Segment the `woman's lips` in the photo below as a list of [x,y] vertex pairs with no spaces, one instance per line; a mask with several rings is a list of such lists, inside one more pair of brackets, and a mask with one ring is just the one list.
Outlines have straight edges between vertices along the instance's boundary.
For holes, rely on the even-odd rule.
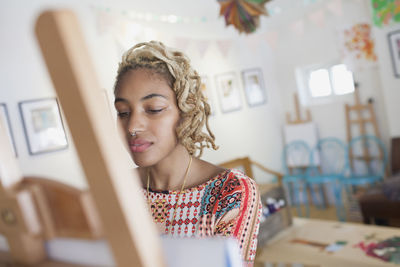
[[138,153],[146,151],[152,144],[151,142],[141,139],[137,139],[129,142],[129,146],[132,152],[134,153]]

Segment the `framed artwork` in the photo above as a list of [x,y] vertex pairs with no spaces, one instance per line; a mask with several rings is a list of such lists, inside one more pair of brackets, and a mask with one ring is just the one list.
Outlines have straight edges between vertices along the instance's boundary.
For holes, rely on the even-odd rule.
[[29,152],[32,155],[56,151],[68,148],[68,143],[65,132],[59,109],[59,106],[56,98],[48,98],[46,99],[42,99],[20,102],[19,105],[20,112],[24,127],[24,130],[28,146]]
[[242,102],[235,72],[217,75],[216,76],[217,92],[221,109],[221,111],[225,113],[241,109]]
[[12,144],[14,155],[17,156],[17,152],[13,134],[10,121],[8,112],[6,104],[2,103],[0,103],[0,116],[1,120],[3,123],[7,133],[10,143]]
[[256,69],[252,69],[244,70],[242,73],[243,84],[247,102],[250,107],[261,105],[265,103],[266,103],[266,94],[264,85],[262,72],[261,69],[257,68]]
[[202,93],[206,99],[207,103],[210,105],[211,111],[211,115],[215,115],[215,107],[214,100],[211,93],[210,84],[210,80],[205,76],[201,76],[201,89]]
[[389,48],[390,52],[394,71],[394,75],[398,78],[400,78],[400,29],[396,31],[391,32],[388,34]]

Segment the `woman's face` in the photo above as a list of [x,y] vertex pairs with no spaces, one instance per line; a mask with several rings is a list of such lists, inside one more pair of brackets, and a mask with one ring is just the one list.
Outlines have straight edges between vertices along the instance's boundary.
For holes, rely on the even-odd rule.
[[[178,142],[176,132],[176,128],[180,119],[179,110],[177,106],[175,93],[170,87],[164,77],[147,69],[142,69],[131,70],[124,74],[121,80],[119,87],[116,92],[115,105],[118,114],[118,118],[124,130],[131,154],[136,165],[143,167],[150,166],[155,164],[169,155],[177,146]],[[129,132],[136,132],[136,136],[132,137]]]

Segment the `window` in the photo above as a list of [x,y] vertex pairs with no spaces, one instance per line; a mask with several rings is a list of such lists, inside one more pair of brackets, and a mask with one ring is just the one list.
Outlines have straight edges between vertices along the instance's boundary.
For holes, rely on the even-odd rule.
[[345,95],[354,92],[354,82],[352,73],[345,64],[327,64],[301,68],[296,69],[296,73],[297,81],[300,91],[301,100],[303,104],[313,104],[330,102],[337,96]]
[[354,84],[352,72],[348,70],[347,69],[346,65],[342,64],[338,65],[336,65],[331,68],[331,80],[333,85],[334,93],[337,95],[341,95],[350,93],[354,92]]
[[311,94],[312,97],[318,97],[329,96],[332,92],[328,70],[324,69],[317,69],[319,70],[312,71],[310,74],[309,81],[308,79],[308,84]]

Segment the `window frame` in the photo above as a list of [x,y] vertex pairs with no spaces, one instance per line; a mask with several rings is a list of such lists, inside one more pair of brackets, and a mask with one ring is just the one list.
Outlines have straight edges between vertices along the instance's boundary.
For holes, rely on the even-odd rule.
[[[326,63],[309,65],[304,67],[300,67],[295,70],[297,85],[301,103],[306,106],[327,104],[340,101],[343,99],[353,95],[354,91],[348,93],[342,94],[337,94],[334,86],[332,72],[332,68],[337,65],[345,65],[348,71],[352,72],[353,83],[354,81],[354,74],[345,63],[338,61],[333,61]],[[311,88],[309,86],[309,80],[312,72],[320,69],[324,69],[328,71],[329,81],[330,86],[331,90],[330,94],[326,96],[312,96]]]

